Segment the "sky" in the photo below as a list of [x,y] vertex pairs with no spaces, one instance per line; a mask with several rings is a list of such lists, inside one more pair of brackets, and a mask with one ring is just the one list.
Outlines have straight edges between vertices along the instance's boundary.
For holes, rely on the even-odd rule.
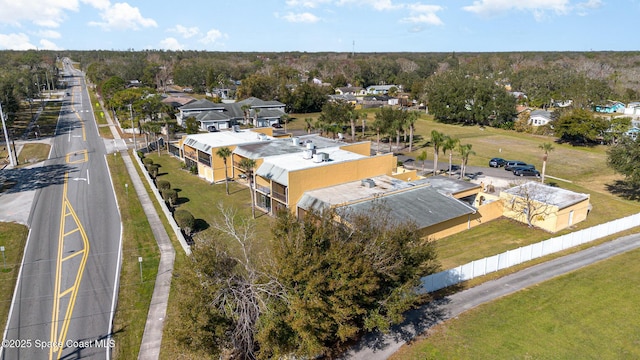
[[640,51],[640,39],[635,29],[640,13],[640,0],[341,0],[230,0],[136,1],[117,2],[109,0],[0,0],[0,49],[23,50],[31,49],[50,50],[185,50],[237,52],[454,52],[558,51]]

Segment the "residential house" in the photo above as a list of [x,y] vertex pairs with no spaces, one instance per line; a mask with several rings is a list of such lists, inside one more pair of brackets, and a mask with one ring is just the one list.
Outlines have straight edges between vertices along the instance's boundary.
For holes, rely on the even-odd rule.
[[366,92],[367,94],[378,95],[388,94],[390,90],[390,89],[395,88],[398,92],[402,91],[402,86],[400,85],[373,85],[366,88]]
[[589,194],[578,193],[557,187],[553,187],[536,182],[528,182],[503,191],[499,194],[504,206],[504,216],[545,230],[553,233],[567,228],[586,219],[591,209],[590,198]]
[[624,110],[624,114],[626,115],[635,116],[640,115],[640,102],[632,102],[628,104],[627,105]]
[[356,86],[347,86],[345,87],[340,87],[335,89],[335,93],[338,95],[346,95],[361,96],[366,95],[367,92],[364,88]]
[[624,113],[625,109],[625,104],[621,102],[617,101],[607,101],[607,103],[605,104],[597,105],[593,108],[595,112],[606,113]]
[[537,109],[530,112],[529,124],[536,127],[546,125],[552,120],[551,116],[551,112],[544,110]]
[[218,110],[222,110],[222,104],[217,104],[205,99],[201,99],[187,104],[178,108],[179,112],[176,114],[177,124],[184,127],[184,120],[189,117],[198,115],[203,112]]

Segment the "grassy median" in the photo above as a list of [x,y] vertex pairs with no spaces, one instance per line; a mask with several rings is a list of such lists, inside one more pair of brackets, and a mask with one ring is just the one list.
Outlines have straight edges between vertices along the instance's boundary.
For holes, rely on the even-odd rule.
[[8,315],[11,304],[12,298],[21,264],[24,250],[28,233],[28,228],[23,225],[15,223],[4,223],[0,222],[0,246],[4,248],[4,253],[0,252],[0,329],[4,330],[8,319]]
[[[111,155],[107,156],[120,211],[123,228],[123,239],[122,262],[118,300],[113,329],[116,345],[113,353],[114,359],[136,359],[138,355],[154,287],[160,257],[156,242],[140,202],[134,189],[132,183],[121,156],[118,152],[116,156]],[[142,279],[138,257],[142,257]]]

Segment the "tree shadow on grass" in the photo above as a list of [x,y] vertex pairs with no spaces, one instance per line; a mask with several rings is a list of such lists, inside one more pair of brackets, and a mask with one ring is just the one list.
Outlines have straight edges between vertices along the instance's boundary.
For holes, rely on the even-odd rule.
[[617,180],[612,184],[606,184],[607,190],[613,194],[627,199],[636,201],[640,199],[640,188],[626,181],[622,180]]
[[194,224],[194,232],[200,232],[206,230],[210,227],[209,223],[207,222],[203,219],[195,219]]

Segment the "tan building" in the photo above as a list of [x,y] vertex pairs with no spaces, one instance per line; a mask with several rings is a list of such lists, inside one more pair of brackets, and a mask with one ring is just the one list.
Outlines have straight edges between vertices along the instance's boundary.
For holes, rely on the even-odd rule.
[[568,190],[541,184],[537,182],[528,182],[521,185],[505,190],[500,193],[504,208],[503,215],[508,217],[545,230],[553,233],[567,228],[586,219],[591,207],[589,194],[576,193]]

